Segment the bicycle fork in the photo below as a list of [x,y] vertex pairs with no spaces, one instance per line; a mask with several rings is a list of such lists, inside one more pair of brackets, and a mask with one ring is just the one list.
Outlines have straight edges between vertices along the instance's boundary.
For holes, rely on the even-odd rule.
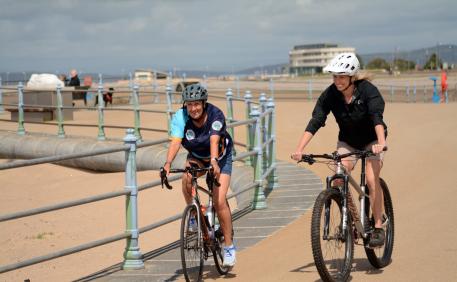
[[[339,188],[342,196],[342,217],[341,234],[345,234],[345,232],[349,232],[348,223],[349,223],[348,214],[350,212],[351,217],[357,231],[363,238],[367,238],[366,228],[366,224],[365,220],[361,220],[359,214],[355,205],[351,194],[349,190],[349,183],[351,183],[361,195],[360,200],[361,213],[360,216],[364,217],[366,195],[364,182],[360,183],[363,184],[359,187],[352,177],[346,173],[344,168],[342,164],[338,162],[335,175],[327,178],[327,188],[331,188],[331,185],[334,180],[339,179],[343,180],[343,186]],[[324,234],[324,238],[328,238],[329,231],[330,203],[325,204]],[[364,174],[362,177],[364,178]]]

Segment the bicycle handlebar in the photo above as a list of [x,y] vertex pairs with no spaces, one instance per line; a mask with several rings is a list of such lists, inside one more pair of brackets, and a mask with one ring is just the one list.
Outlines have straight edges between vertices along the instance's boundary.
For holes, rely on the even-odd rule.
[[[316,162],[316,158],[325,159],[331,160],[339,162],[340,161],[344,158],[351,156],[355,156],[358,158],[365,158],[377,155],[370,150],[356,150],[356,151],[348,153],[342,154],[341,155],[336,151],[331,154],[302,154],[302,158],[299,162],[306,162],[311,165]],[[383,151],[387,151],[386,145],[383,149]]]
[[[212,179],[214,184],[219,188],[220,184],[214,176],[213,172],[213,168],[211,165],[208,167],[204,167],[200,168],[200,167],[189,166],[183,169],[170,169],[169,173],[189,173],[193,175],[199,172],[204,172],[209,174],[210,179]],[[165,185],[167,189],[171,190],[173,188],[169,183],[167,177],[167,172],[162,166],[160,169],[160,173],[162,189],[163,189]]]

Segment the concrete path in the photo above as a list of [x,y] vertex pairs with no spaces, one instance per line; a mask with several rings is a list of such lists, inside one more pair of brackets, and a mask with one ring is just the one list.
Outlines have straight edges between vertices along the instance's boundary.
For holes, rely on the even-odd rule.
[[[312,206],[317,195],[322,189],[322,182],[315,174],[308,170],[290,163],[280,162],[278,168],[279,189],[267,192],[267,209],[261,210],[252,210],[248,209],[236,211],[234,215],[234,238],[238,253],[243,250],[270,236],[302,215]],[[137,282],[144,281],[173,281],[183,279],[180,255],[179,242],[177,241],[171,244],[144,254],[144,260],[145,268],[141,270],[121,270],[121,264],[117,264],[76,281],[133,281]],[[205,261],[203,279],[218,276],[212,257]]]

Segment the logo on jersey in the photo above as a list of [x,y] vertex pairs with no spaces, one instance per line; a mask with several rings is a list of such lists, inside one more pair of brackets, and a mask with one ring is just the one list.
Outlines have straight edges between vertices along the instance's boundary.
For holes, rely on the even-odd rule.
[[193,130],[189,129],[186,131],[185,137],[186,135],[186,139],[191,140],[193,140],[195,137],[195,132]]
[[220,131],[222,127],[222,123],[219,121],[217,120],[212,123],[212,128],[213,130]]

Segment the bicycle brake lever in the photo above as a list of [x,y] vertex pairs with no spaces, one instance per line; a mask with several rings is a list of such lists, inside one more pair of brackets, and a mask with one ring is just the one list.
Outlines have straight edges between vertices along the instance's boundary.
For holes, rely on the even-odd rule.
[[[216,185],[218,187],[222,186],[221,185],[218,181],[214,176],[214,170],[212,165],[210,165],[210,169],[209,169],[208,173],[213,180],[214,185]],[[208,185],[208,182],[207,183]]]
[[161,185],[163,190],[164,186],[165,183],[166,188],[170,190],[173,188],[171,187],[173,186],[169,185],[167,178],[167,172],[162,166],[160,169]]
[[311,156],[307,155],[303,155],[301,160],[298,162],[306,162],[310,165],[313,165],[311,164],[315,163],[314,157],[313,159]]

